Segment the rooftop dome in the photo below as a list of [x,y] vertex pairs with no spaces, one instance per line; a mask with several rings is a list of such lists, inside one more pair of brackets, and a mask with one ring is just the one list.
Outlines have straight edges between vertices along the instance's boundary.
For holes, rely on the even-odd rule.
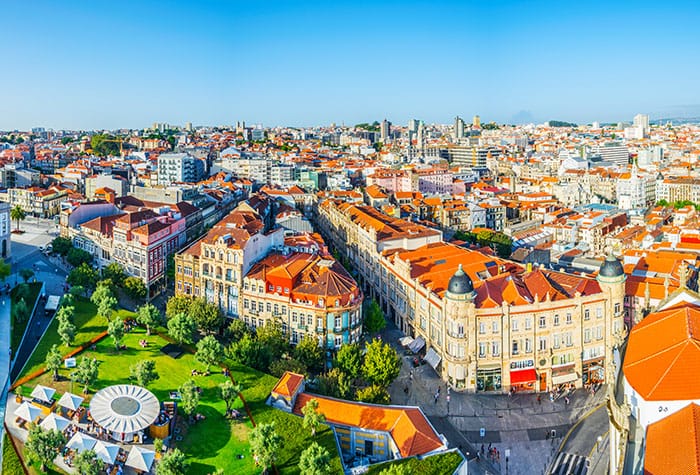
[[474,290],[472,281],[468,275],[463,271],[461,263],[455,273],[449,280],[447,291],[453,294],[465,294],[473,291]]
[[620,261],[611,254],[609,254],[600,268],[599,275],[605,277],[618,277],[623,275],[624,273],[623,267]]

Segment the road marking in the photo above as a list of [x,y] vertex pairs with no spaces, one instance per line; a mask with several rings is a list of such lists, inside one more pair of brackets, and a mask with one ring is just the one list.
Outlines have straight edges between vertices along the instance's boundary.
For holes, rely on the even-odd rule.
[[559,447],[558,451],[560,453],[571,434],[581,422],[582,422],[602,407],[605,406],[606,402],[603,402],[596,406],[591,409],[574,424],[564,437]]
[[[588,455],[588,458],[591,458],[592,455],[594,450],[599,447],[599,443],[597,439],[596,442],[591,450]],[[610,430],[608,429],[601,437],[601,443],[608,435]]]

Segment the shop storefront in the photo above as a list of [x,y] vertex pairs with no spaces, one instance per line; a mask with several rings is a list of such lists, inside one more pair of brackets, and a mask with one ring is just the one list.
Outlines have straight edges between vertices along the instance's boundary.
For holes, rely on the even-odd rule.
[[552,388],[559,388],[563,389],[563,387],[575,382],[579,379],[579,375],[575,372],[575,366],[573,363],[552,368],[552,376],[551,380],[552,384]]
[[536,387],[536,383],[539,379],[534,367],[534,360],[525,360],[523,361],[511,362],[510,367],[510,387],[516,391],[534,391]]
[[596,384],[605,382],[605,377],[604,358],[601,357],[583,362],[582,375],[583,384]]
[[477,369],[477,391],[498,391],[502,388],[501,375],[501,367],[483,368]]

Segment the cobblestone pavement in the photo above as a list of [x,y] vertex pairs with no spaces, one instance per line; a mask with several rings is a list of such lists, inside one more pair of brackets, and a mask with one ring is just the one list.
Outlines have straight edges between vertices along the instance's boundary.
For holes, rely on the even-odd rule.
[[[513,395],[461,393],[449,390],[429,364],[412,369],[412,357],[404,355],[404,351],[397,342],[403,334],[390,324],[381,337],[399,351],[403,363],[400,375],[389,388],[393,403],[421,407],[438,431],[447,437],[450,447],[460,447],[469,460],[470,474],[500,473],[519,474],[543,473],[556,455],[563,437],[578,419],[604,401],[604,391],[600,390],[594,395],[581,389],[574,391],[570,396],[569,405],[561,398],[552,402],[544,396],[538,404],[536,393],[517,393]],[[489,446],[498,449],[499,457],[492,460],[488,455]],[[434,399],[439,387],[441,395]],[[478,450],[480,460],[475,459]],[[481,432],[482,427],[485,432],[482,438]],[[484,454],[480,455],[483,444]]]

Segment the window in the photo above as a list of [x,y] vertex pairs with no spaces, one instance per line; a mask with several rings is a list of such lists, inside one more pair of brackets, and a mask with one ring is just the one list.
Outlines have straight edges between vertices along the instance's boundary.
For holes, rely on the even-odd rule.
[[598,318],[602,318],[603,314],[602,307],[597,307],[596,310],[596,317]]
[[603,328],[602,326],[598,326],[597,328],[596,326],[596,339],[598,339],[599,340],[603,338]]
[[566,324],[571,324],[572,322],[572,315],[570,312],[566,314]]
[[480,342],[479,345],[479,356],[480,358],[484,358],[486,355],[486,343],[484,342]]
[[481,334],[485,334],[486,332],[485,326],[486,328],[486,326],[484,322],[480,322],[479,325],[479,333]]
[[517,355],[519,351],[519,343],[517,340],[513,340],[512,343],[512,353],[513,355]]
[[560,335],[558,334],[554,334],[553,337],[553,346],[556,350],[557,349],[560,347]]
[[584,342],[587,343],[591,341],[591,330],[589,329],[585,329],[584,332]]
[[251,301],[251,309],[252,311],[256,311],[258,309],[256,308],[257,302],[255,301]]
[[547,348],[547,341],[546,337],[540,337],[539,340],[539,350],[541,351],[545,351]]
[[553,318],[553,324],[554,326],[558,326],[560,323],[560,318],[558,314],[555,314]]
[[517,331],[518,329],[518,320],[514,319],[511,323],[511,328],[513,331]]
[[584,320],[590,320],[590,309],[585,309],[584,314]]
[[621,305],[619,302],[614,304],[614,312],[615,316],[618,316],[620,314],[621,310]]
[[342,336],[335,336],[334,341],[336,347],[340,347],[342,344]]
[[532,327],[532,319],[529,317],[528,316],[525,320],[525,330],[530,330]]
[[292,322],[295,323],[297,322],[297,314],[298,313],[294,312],[292,314]]
[[463,324],[458,324],[457,327],[457,332],[459,337],[463,337],[464,335],[464,328]]
[[572,336],[571,332],[567,332],[566,334],[565,332],[564,338],[566,346],[572,346],[573,344],[572,340]]
[[272,309],[271,303],[267,302],[269,303],[266,303],[266,310],[267,312],[271,312],[271,307]]
[[364,455],[368,456],[372,456],[373,454],[373,441],[367,440],[365,440],[365,451]]
[[530,338],[526,338],[525,341],[525,351],[526,353],[530,353],[532,350],[532,343]]
[[494,333],[498,333],[499,326],[498,321],[493,321],[492,324],[492,332]]
[[500,342],[496,341],[492,341],[492,356],[496,356],[500,355]]
[[248,309],[249,307],[249,301],[248,299],[244,299],[244,309]]
[[539,328],[545,328],[546,324],[546,317],[544,316],[540,316],[539,319]]

